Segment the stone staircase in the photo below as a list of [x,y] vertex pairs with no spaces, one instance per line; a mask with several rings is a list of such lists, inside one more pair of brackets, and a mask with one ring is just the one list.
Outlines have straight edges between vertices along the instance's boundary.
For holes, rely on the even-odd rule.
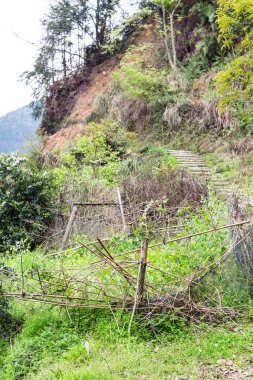
[[204,159],[200,154],[194,153],[190,151],[178,150],[168,150],[168,153],[177,159],[179,166],[180,167],[190,172],[195,176],[212,188],[219,194],[228,200],[230,200],[235,197],[239,200],[240,204],[244,206],[253,206],[253,198],[248,197],[242,190],[237,184],[237,186],[230,184],[226,178],[221,174],[216,172],[215,169],[211,169],[207,167]]

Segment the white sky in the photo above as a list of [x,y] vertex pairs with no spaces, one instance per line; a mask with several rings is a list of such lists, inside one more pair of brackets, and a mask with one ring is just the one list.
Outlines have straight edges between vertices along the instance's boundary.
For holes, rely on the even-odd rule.
[[48,8],[51,0],[0,0],[0,50],[1,54],[0,59],[0,117],[8,112],[28,104],[31,100],[31,90],[25,84],[18,81],[20,76],[23,72],[32,68],[33,62],[33,58],[36,54],[37,47],[27,43],[15,36],[15,33],[25,40],[31,41],[36,43],[40,39],[41,33],[40,24],[40,20]]
[[[24,71],[32,69],[34,58],[36,55],[37,47],[24,41],[25,40],[37,43],[40,39],[42,33],[40,21],[43,16],[47,11],[51,0],[0,0],[0,50],[1,54],[0,59],[0,117],[11,111],[28,104],[32,100],[31,93],[31,89],[22,82],[19,81],[19,77]],[[131,0],[122,0],[121,4],[127,8],[131,9]]]

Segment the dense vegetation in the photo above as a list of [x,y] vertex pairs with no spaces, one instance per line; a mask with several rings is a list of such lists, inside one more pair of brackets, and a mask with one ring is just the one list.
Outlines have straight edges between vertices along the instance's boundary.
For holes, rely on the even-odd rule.
[[[26,79],[33,82],[38,103],[34,103],[34,111],[38,115],[42,106],[43,115],[42,132],[51,134],[60,129],[69,116],[79,90],[89,84],[89,76],[93,68],[113,55],[120,59],[120,64],[113,74],[110,87],[98,100],[98,107],[87,117],[85,133],[59,148],[49,152],[36,150],[26,156],[2,155],[0,159],[0,324],[0,377],[7,380],[36,379],[170,379],[246,378],[250,371],[252,336],[252,267],[248,263],[252,242],[250,232],[241,228],[238,241],[233,229],[224,228],[234,216],[225,200],[198,178],[179,168],[177,161],[168,151],[173,146],[209,151],[208,162],[212,167],[217,148],[223,158],[225,145],[234,158],[229,163],[219,162],[219,168],[234,180],[242,164],[241,157],[246,157],[248,168],[252,166],[251,152],[252,114],[252,0],[184,1],[163,0],[135,2],[136,10],[119,22],[121,1],[97,1],[95,8],[92,1],[54,1],[43,21],[45,33],[33,70],[26,74]],[[136,289],[136,281],[140,268],[139,250],[147,240],[149,245],[144,294],[140,299]],[[76,221],[68,237],[63,234],[76,206]],[[245,183],[250,180],[246,170]],[[247,210],[239,217],[247,217]]]
[[0,245],[1,249],[10,247],[15,248],[15,244],[37,244],[43,239],[43,235],[48,226],[52,221],[54,216],[55,200],[56,194],[53,177],[45,172],[41,173],[35,166],[30,164],[26,158],[14,154],[12,155],[4,155],[0,156],[0,175],[1,181],[0,192],[1,204],[0,213],[1,217],[0,228]]

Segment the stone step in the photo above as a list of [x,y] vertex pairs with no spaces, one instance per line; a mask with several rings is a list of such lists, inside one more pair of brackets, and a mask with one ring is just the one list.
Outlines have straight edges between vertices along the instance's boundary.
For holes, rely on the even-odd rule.
[[183,169],[189,170],[192,171],[200,171],[204,172],[208,174],[208,173],[212,173],[209,170],[204,167],[196,166],[190,166],[190,167],[185,165],[181,165],[183,166],[179,166]]
[[197,165],[193,165],[181,164],[180,163],[179,168],[188,169],[190,169],[199,168],[199,169],[207,171],[211,173],[211,171],[207,168],[205,166]]
[[191,162],[187,162],[183,161],[179,163],[182,165],[195,166],[201,166],[207,168],[205,164],[205,163],[193,161]]
[[188,160],[202,160],[201,158],[197,156],[193,156],[179,155],[172,155],[178,159],[182,159],[186,160],[190,159]]
[[176,157],[186,157],[186,158],[188,157],[201,159],[204,158],[198,155],[199,154],[189,153],[169,153],[172,155]]
[[218,187],[218,186],[227,187],[231,187],[230,183],[226,182],[217,182],[219,181],[215,182],[211,180],[213,179],[211,179],[210,182],[212,185]]
[[180,166],[189,167],[189,168],[193,168],[197,167],[198,168],[202,168],[206,170],[211,172],[211,170],[204,165],[198,165],[197,163],[189,165],[185,164],[186,163],[181,163]]
[[205,164],[206,163],[194,161],[190,162],[184,161],[178,161],[178,164],[181,165],[186,165],[184,166],[188,165],[193,166],[191,165],[199,166],[197,165],[202,166],[203,166],[209,169]]
[[[193,173],[200,173],[198,172],[202,173],[209,174],[209,171],[205,170],[207,169],[202,169],[198,167],[191,167],[193,168],[188,168],[187,167],[188,171],[193,172],[191,173],[195,172]],[[181,167],[185,169],[186,169],[186,167]]]
[[179,162],[192,163],[196,163],[194,162],[201,163],[202,163],[206,165],[204,161],[202,160],[190,159],[184,160],[186,159],[178,159]]
[[193,157],[178,157],[176,158],[180,161],[191,162],[201,162],[205,163],[205,161],[201,159]]
[[225,199],[227,198],[229,201],[234,196],[238,197],[241,205],[251,205],[253,208],[253,198],[248,198],[244,195],[240,193],[239,188],[231,186],[228,180],[219,173],[207,167],[205,161],[202,156],[197,153],[190,152],[190,151],[170,149],[168,152],[175,157],[178,161],[180,167],[188,170],[191,174],[195,175],[200,178],[201,181],[206,183],[214,188]]
[[180,150],[172,149],[168,149],[168,153],[179,154],[181,153],[186,154],[194,155],[198,155],[198,153],[190,152],[192,151]]
[[184,153],[180,152],[182,153],[169,153],[172,155],[176,157],[190,157],[195,158],[202,159],[204,158],[200,156],[200,155],[192,153]]
[[192,156],[182,156],[172,155],[179,160],[198,160],[202,161],[202,159],[198,157]]

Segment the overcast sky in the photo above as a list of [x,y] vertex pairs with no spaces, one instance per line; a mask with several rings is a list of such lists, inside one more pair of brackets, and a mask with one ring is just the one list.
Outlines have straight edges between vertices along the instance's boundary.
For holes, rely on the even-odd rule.
[[25,84],[18,81],[20,75],[23,72],[32,68],[33,58],[36,54],[37,47],[24,41],[25,40],[37,43],[41,36],[40,21],[41,18],[48,8],[50,0],[0,0],[0,49],[1,53],[0,62],[0,86],[1,91],[0,102],[0,117],[8,112],[28,104],[31,100],[31,90]]
[[[19,81],[20,76],[24,71],[32,69],[35,55],[36,57],[37,48],[36,44],[40,39],[42,32],[40,24],[40,20],[47,11],[52,0],[0,0],[0,50],[1,54],[0,59],[0,117],[9,112],[25,105],[29,104],[31,100],[31,89],[25,85],[25,83]],[[121,4],[130,10],[131,8],[131,0],[121,0]],[[36,43],[34,45],[25,41]]]

